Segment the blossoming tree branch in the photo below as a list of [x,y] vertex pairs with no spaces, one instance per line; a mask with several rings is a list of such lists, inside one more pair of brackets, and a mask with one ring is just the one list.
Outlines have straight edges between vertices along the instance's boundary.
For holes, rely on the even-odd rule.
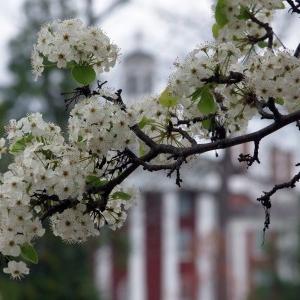
[[[40,113],[31,114],[17,121],[12,119],[6,128],[7,136],[1,139],[1,153],[9,152],[13,159],[6,172],[1,176],[0,195],[0,252],[7,265],[3,270],[15,279],[29,273],[28,263],[38,263],[38,256],[34,248],[35,239],[44,236],[46,224],[50,226],[54,234],[69,242],[84,242],[89,236],[97,236],[104,225],[114,230],[122,226],[126,218],[126,213],[135,196],[135,191],[122,184],[126,178],[140,167],[146,171],[166,171],[168,177],[173,177],[179,187],[183,179],[180,175],[181,166],[190,162],[207,152],[250,142],[254,144],[254,153],[240,153],[239,160],[250,166],[254,163],[259,163],[259,146],[262,139],[290,123],[294,123],[299,126],[300,114],[300,97],[299,93],[300,73],[300,47],[294,52],[288,51],[276,36],[271,25],[272,17],[276,10],[286,8],[288,13],[300,13],[300,1],[262,0],[218,0],[214,8],[216,21],[212,29],[215,41],[197,47],[182,60],[175,63],[175,68],[164,91],[159,95],[127,106],[122,97],[122,90],[114,90],[108,87],[106,82],[96,81],[97,75],[110,70],[117,61],[119,50],[99,28],[86,26],[78,19],[55,21],[42,27],[33,48],[32,61],[33,72],[36,78],[41,76],[45,68],[55,67],[69,70],[78,85],[74,92],[64,93],[66,105],[70,112],[68,123],[68,132],[63,136],[60,128],[54,124],[44,121]],[[279,189],[293,187],[300,178],[299,172],[290,181],[278,185],[258,198],[265,210],[266,216],[264,230],[268,229],[272,195]],[[246,133],[247,124],[255,115],[269,120],[269,125],[255,132]]]

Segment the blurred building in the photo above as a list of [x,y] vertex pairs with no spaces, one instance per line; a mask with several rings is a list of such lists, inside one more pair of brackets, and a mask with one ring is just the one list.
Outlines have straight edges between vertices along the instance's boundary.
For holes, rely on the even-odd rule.
[[[262,246],[263,236],[264,210],[256,200],[263,191],[272,188],[274,184],[290,179],[293,171],[293,150],[274,143],[274,139],[267,140],[260,152],[263,163],[259,166],[253,166],[248,170],[236,160],[239,154],[252,152],[251,145],[246,144],[221,153],[217,160],[207,155],[182,169],[183,187],[179,190],[175,184],[175,179],[167,178],[165,173],[138,172],[129,178],[128,183],[141,187],[141,198],[132,210],[127,224],[120,234],[128,239],[129,255],[122,258],[122,252],[113,242],[103,247],[97,252],[97,282],[105,300],[246,300],[249,293],[256,285],[268,281],[267,271],[272,269],[286,279],[293,279],[297,271],[294,264],[288,260],[286,252],[294,247],[298,210],[298,193],[294,190],[285,190],[272,198],[272,212],[271,229],[267,232],[266,243],[275,245],[276,255],[267,254]],[[157,78],[155,71],[156,57],[138,45],[124,59],[120,84],[126,88],[125,93],[131,101],[151,93]]]

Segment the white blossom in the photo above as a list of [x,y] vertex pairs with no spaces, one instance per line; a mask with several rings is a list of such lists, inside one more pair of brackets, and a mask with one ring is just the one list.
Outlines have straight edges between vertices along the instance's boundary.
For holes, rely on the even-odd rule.
[[7,267],[3,269],[3,272],[11,275],[13,279],[20,279],[22,276],[30,274],[29,273],[29,269],[24,262],[20,261],[20,262],[13,261],[9,261]]

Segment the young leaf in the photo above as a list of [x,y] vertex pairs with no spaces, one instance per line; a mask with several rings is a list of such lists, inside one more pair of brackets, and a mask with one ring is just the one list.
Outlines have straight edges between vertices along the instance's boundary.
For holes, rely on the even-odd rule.
[[193,93],[189,96],[193,102],[200,98],[202,93],[202,91],[205,87],[204,85],[203,87],[197,88],[194,93]]
[[240,20],[246,20],[250,19],[251,15],[249,10],[248,7],[242,5],[240,9],[240,14],[236,17]]
[[220,26],[216,23],[212,26],[212,33],[214,38],[216,39],[219,35]]
[[229,21],[226,14],[226,5],[227,0],[218,0],[218,1],[216,5],[215,12],[215,16],[216,22],[219,26],[219,28],[223,28]]
[[285,5],[283,1],[281,3],[280,2],[276,8],[279,9],[285,9]]
[[92,175],[88,175],[86,179],[86,183],[94,187],[98,187],[102,186],[108,182],[106,180],[102,180],[98,178],[99,177]]
[[173,96],[169,89],[167,87],[162,93],[159,98],[159,102],[162,106],[170,108],[168,107],[171,107],[176,106],[178,99],[178,97]]
[[76,63],[73,61],[67,63],[67,68],[70,69],[71,69],[76,66]]
[[139,145],[139,156],[144,156],[146,153],[146,147],[144,143],[142,142],[140,142]]
[[212,124],[212,120],[211,119],[208,119],[203,121],[202,122],[203,129],[204,128],[208,130],[211,130]]
[[28,143],[30,143],[34,137],[33,136],[32,134],[27,134],[29,135],[24,136],[16,141],[15,143],[10,146],[10,153],[15,154],[19,153],[20,152],[24,151]]
[[87,85],[94,81],[96,78],[96,74],[94,70],[91,66],[85,66],[75,65],[77,66],[73,67],[71,72],[74,79],[79,83],[85,85]]
[[143,118],[139,121],[138,126],[139,124],[140,129],[143,129],[145,126],[153,124],[154,120],[146,117],[147,116],[143,116]]
[[268,43],[264,41],[261,41],[256,44],[261,48],[265,48],[268,47]]
[[113,197],[111,198],[115,200],[117,199],[126,200],[130,200],[131,196],[130,194],[120,191],[113,193],[111,197]]
[[201,97],[201,98],[198,104],[198,108],[201,113],[206,114],[214,113],[216,110],[216,106],[213,95],[212,94],[208,86],[206,88],[202,90]]
[[21,257],[30,262],[36,264],[38,263],[38,255],[36,251],[32,245],[28,243],[26,243],[21,246]]
[[275,99],[275,103],[280,105],[284,105],[284,99],[281,97],[279,97]]

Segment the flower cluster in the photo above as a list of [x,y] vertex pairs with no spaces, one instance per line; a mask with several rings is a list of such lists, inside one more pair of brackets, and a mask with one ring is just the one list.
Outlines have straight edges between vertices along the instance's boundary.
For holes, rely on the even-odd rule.
[[118,54],[118,49],[115,44],[111,43],[109,38],[97,27],[86,27],[79,19],[69,19],[71,20],[59,21],[55,21],[49,24],[43,26],[38,35],[37,45],[34,45],[32,56],[32,65],[35,76],[38,77],[42,74],[44,67],[51,63],[55,64],[59,68],[66,68],[74,64],[92,66],[97,73],[108,71],[115,65]]
[[256,94],[260,98],[266,100],[270,97],[272,97],[285,106],[290,113],[300,108],[300,97],[299,93],[300,73],[300,60],[287,51],[281,52],[276,52],[266,51],[263,56],[253,57],[246,72],[249,86]]
[[[189,97],[195,90],[195,86],[199,88],[205,85],[209,78],[213,76],[217,73],[224,76],[234,69],[233,68],[241,56],[241,52],[231,43],[210,43],[198,47],[189,53],[183,62],[175,62],[176,71],[170,76],[170,86],[174,94],[180,97]],[[187,110],[189,108],[185,105],[184,105]]]
[[253,0],[249,1],[237,0],[222,0],[217,2],[216,15],[217,24],[214,32],[219,42],[233,42],[242,50],[248,51],[253,45],[259,42],[259,38],[263,37],[266,33],[265,28],[261,26],[261,23],[267,24],[271,21],[275,10],[285,8],[282,0]]
[[[243,55],[232,43],[216,43],[208,46],[200,47],[191,52],[183,62],[175,64],[176,70],[170,77],[169,86],[174,96],[179,97],[177,103],[183,107],[183,117],[189,119],[204,115],[208,113],[201,103],[204,94],[209,93],[211,102],[210,112],[216,114],[218,120],[226,130],[228,135],[245,131],[249,122],[254,116],[259,114],[258,106],[263,106],[271,97],[279,105],[292,112],[300,108],[298,86],[300,81],[299,60],[287,51],[275,51],[265,50],[243,62],[238,59]],[[201,137],[207,137],[207,131],[202,127],[197,126],[193,133]]]
[[[88,236],[94,236],[99,234],[99,228],[108,223],[113,228],[122,225],[126,218],[126,211],[131,203],[127,193],[126,205],[123,198],[117,193],[104,209],[95,209],[96,200],[88,196],[86,189],[87,184],[95,172],[95,162],[97,158],[90,153],[82,150],[73,145],[66,143],[60,132],[60,128],[51,123],[45,122],[40,113],[34,113],[18,121],[12,119],[7,127],[7,137],[10,153],[14,155],[15,159],[9,166],[7,172],[3,174],[0,187],[1,206],[0,215],[0,252],[8,258],[21,257],[23,245],[31,245],[35,238],[43,236],[45,230],[41,222],[49,210],[61,205],[68,200],[73,208],[60,211],[50,219],[54,234],[69,242],[84,242]],[[12,277],[17,278],[24,274],[28,274],[28,269],[23,264],[10,261],[5,271],[11,273]],[[99,214],[96,218],[95,213]]]
[[[178,99],[177,104],[183,108],[181,115],[185,119],[190,119],[201,116],[203,117],[209,113],[216,113],[220,122],[227,127],[228,132],[234,132],[240,130],[241,126],[237,127],[233,125],[235,123],[232,118],[228,123],[228,107],[225,100],[235,101],[231,94],[229,98],[226,93],[230,91],[230,77],[233,74],[242,74],[237,72],[243,72],[243,68],[238,61],[241,56],[240,50],[230,43],[213,43],[200,46],[194,50],[186,57],[184,61],[175,63],[176,71],[170,76],[169,87],[172,92]],[[208,136],[207,129],[199,123],[191,126],[191,130],[194,134],[203,138]],[[211,99],[205,106],[205,95]],[[238,118],[236,123],[241,123]],[[229,113],[233,112],[232,108]],[[219,84],[221,81],[222,85]]]
[[75,106],[70,113],[69,124],[69,138],[71,143],[76,145],[80,149],[101,155],[106,156],[109,150],[124,150],[125,147],[134,147],[136,141],[135,137],[129,127],[133,125],[135,120],[132,114],[121,110],[119,106],[113,105],[94,96],[78,103]]

